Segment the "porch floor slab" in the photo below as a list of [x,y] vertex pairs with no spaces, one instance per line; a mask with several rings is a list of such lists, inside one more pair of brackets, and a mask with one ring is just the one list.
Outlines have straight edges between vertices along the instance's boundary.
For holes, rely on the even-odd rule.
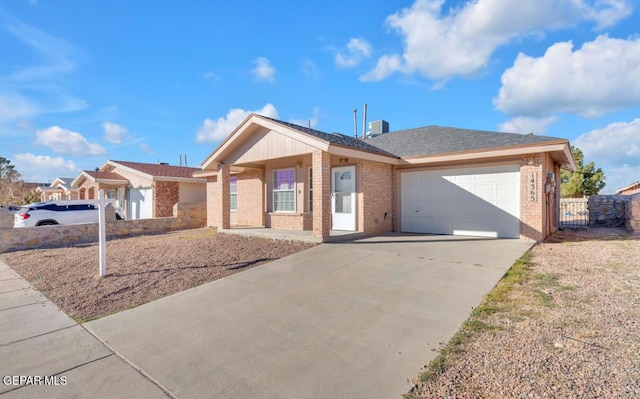
[[254,236],[279,240],[312,242],[315,243],[348,241],[366,237],[365,234],[360,232],[331,230],[329,237],[319,237],[313,236],[313,231],[309,230],[303,230],[276,229],[261,227],[236,227],[228,229],[218,229],[219,233],[233,234],[249,236]]

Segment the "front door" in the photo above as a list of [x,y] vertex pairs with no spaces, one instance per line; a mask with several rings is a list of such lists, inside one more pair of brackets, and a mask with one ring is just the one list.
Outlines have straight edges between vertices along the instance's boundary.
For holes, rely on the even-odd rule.
[[337,230],[356,231],[356,213],[355,176],[355,166],[345,166],[332,168],[332,229]]

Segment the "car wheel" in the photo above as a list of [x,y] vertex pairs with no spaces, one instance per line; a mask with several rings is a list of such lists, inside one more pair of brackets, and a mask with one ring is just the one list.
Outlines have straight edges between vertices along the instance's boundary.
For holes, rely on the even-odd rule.
[[56,225],[58,224],[58,223],[51,221],[45,221],[40,223],[36,226]]

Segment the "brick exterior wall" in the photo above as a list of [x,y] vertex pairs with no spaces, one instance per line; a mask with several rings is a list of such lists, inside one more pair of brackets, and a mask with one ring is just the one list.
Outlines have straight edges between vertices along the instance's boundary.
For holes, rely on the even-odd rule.
[[312,155],[313,179],[313,235],[317,237],[329,237],[331,225],[331,174],[330,155],[326,152],[319,150],[315,150]]
[[265,226],[264,199],[264,170],[253,170],[237,175],[237,201],[236,224],[240,226]]
[[271,212],[265,214],[265,227],[269,228],[278,229],[305,230],[313,230],[313,213],[308,212],[306,213],[279,213]]
[[[532,154],[523,157],[521,163],[521,192],[520,231],[521,237],[539,241],[544,239],[551,233],[557,230],[558,222],[559,196],[559,168],[548,154]],[[545,186],[548,182],[547,177],[550,172],[555,174],[555,192],[545,193]],[[531,183],[532,173],[535,177],[535,183]],[[532,190],[536,197],[532,199]]]
[[216,187],[214,191],[215,195],[214,200],[212,204],[215,212],[215,217],[214,226],[220,229],[226,229],[230,228],[230,187],[229,183],[230,173],[230,165],[220,165],[217,172]]
[[206,204],[207,202],[206,211],[207,212],[206,225],[208,227],[213,227],[217,226],[217,215],[215,206],[215,202],[217,197],[217,184],[214,177],[209,177],[206,184]]
[[179,182],[155,181],[151,183],[154,195],[153,202],[153,217],[155,218],[172,216],[173,212],[173,206],[179,202]]
[[394,169],[392,165],[369,161],[364,160],[360,169],[360,176],[362,195],[361,207],[358,210],[358,218],[362,218],[362,223],[358,223],[365,234],[370,235],[382,234],[393,230],[394,201],[395,193],[393,189]]
[[[543,229],[542,222],[542,207],[541,205],[544,201],[541,185],[542,179],[542,154],[533,154],[522,158],[520,171],[521,175],[520,222],[520,231],[521,237],[539,240],[541,239]],[[534,181],[532,183],[532,173]]]

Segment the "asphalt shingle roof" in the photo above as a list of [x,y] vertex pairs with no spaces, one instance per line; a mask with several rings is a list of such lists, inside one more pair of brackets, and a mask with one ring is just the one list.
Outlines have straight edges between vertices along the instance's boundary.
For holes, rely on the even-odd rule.
[[306,127],[262,116],[262,117],[291,128],[334,144],[397,158],[404,157],[473,151],[485,149],[526,145],[548,142],[564,141],[566,139],[528,134],[507,133],[436,126],[430,126],[389,132],[372,138],[362,139],[335,133],[327,133]]
[[95,179],[97,178],[99,179],[110,180],[117,180],[128,181],[127,179],[118,174],[112,172],[102,171],[97,172],[94,170],[84,170],[84,172],[90,176]]
[[312,136],[316,137],[329,143],[360,150],[397,158],[394,154],[386,150],[373,145],[367,140],[355,139],[357,138],[337,133],[327,133],[317,130],[287,122],[282,121],[275,119],[262,116],[262,117]]
[[403,157],[461,152],[503,147],[526,145],[548,142],[557,142],[565,139],[545,136],[527,135],[512,133],[502,133],[486,131],[435,126],[429,126],[420,128],[410,129],[386,133],[373,138],[365,139],[369,144],[399,157]]
[[138,163],[139,162],[119,161],[113,160],[112,162],[122,165],[146,174],[156,177],[164,177],[187,178],[193,178],[193,173],[202,169],[197,168],[160,164]]
[[73,182],[74,178],[65,178],[59,177],[58,179],[62,182],[64,186],[70,187],[71,183]]

